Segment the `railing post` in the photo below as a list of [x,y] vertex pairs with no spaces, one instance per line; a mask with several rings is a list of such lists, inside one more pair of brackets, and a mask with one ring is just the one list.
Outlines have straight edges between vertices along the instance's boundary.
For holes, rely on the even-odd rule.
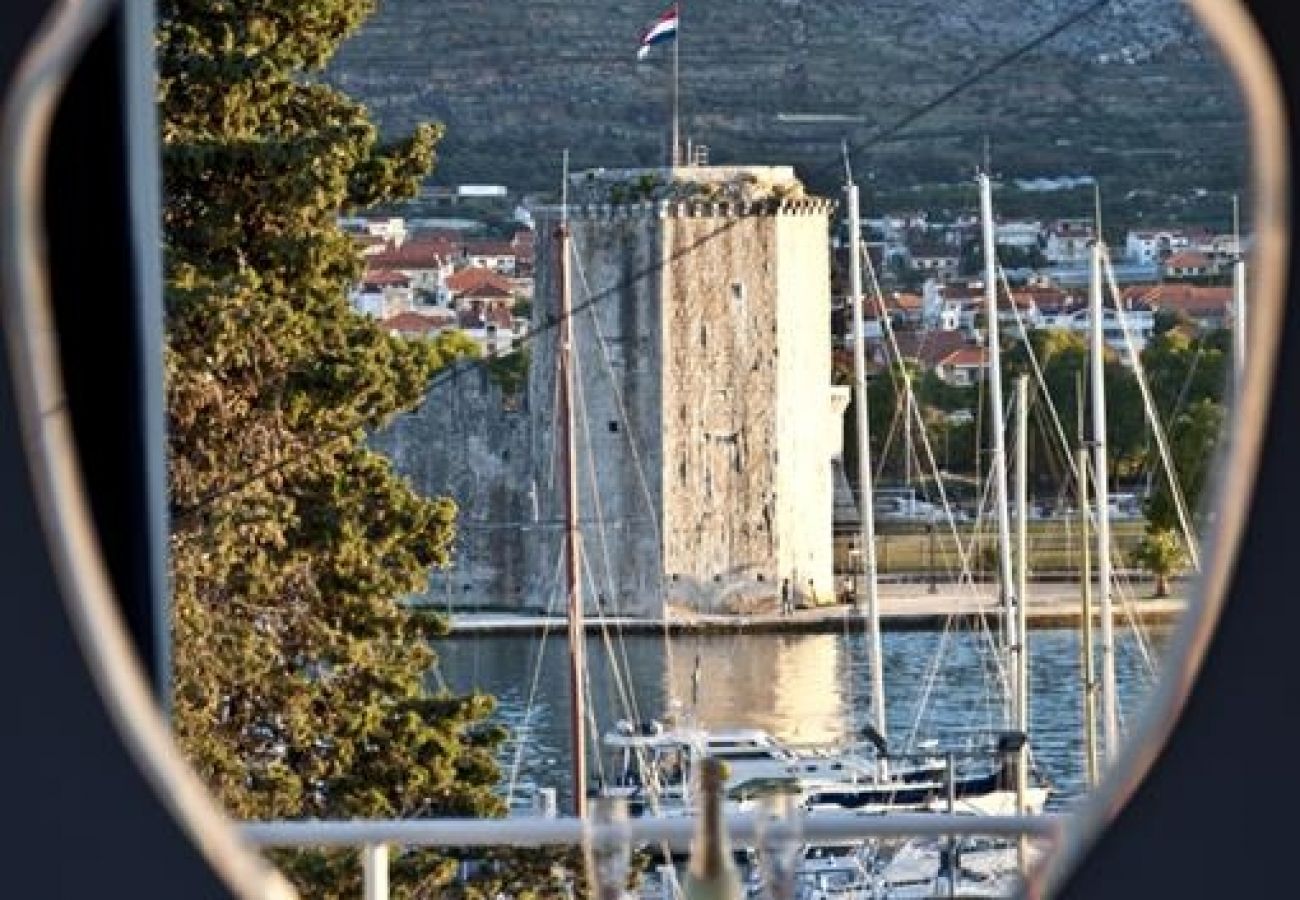
[[361,849],[362,866],[363,900],[389,900],[389,889],[388,846],[384,844],[366,844]]

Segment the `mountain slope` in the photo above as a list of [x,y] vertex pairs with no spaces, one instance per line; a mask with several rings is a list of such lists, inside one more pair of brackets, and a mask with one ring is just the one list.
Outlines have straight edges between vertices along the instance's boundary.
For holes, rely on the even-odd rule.
[[[538,190],[557,183],[561,150],[570,148],[574,166],[656,164],[665,156],[671,48],[659,46],[645,63],[635,59],[639,33],[666,3],[601,0],[382,0],[378,14],[341,50],[327,77],[367,102],[387,131],[404,132],[419,120],[436,119],[449,125],[438,173],[439,182],[491,181]],[[1172,0],[1115,0],[1039,49],[920,120],[898,140],[878,145],[858,162],[893,184],[965,178],[982,155],[983,135],[992,141],[996,167],[1015,175],[1090,173],[1145,187],[1233,189],[1243,179],[1244,117],[1231,77],[1185,9]],[[1080,0],[980,0],[959,6],[943,0],[713,0],[684,4],[680,54],[684,134],[709,146],[713,161],[795,163],[816,182],[835,178],[840,141],[860,142],[1086,4]],[[780,121],[779,113],[834,113],[863,119],[832,124]]]

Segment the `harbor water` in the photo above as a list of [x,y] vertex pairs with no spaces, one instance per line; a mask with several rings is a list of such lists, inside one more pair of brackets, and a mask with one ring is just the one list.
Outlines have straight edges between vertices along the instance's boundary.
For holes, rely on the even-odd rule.
[[[695,636],[620,635],[612,631],[588,636],[590,714],[598,732],[589,747],[589,773],[596,779],[607,754],[599,754],[598,737],[622,719],[640,721],[675,716],[710,728],[759,727],[792,744],[849,741],[871,718],[868,647],[863,634],[742,634]],[[557,788],[562,805],[570,795],[569,696],[566,640],[562,630],[533,636],[453,636],[438,641],[434,685],[456,692],[483,691],[498,698],[496,720],[511,731],[511,739],[499,754],[504,779]],[[889,742],[896,752],[925,739],[937,740],[940,751],[989,746],[989,737],[1007,725],[993,636],[986,631],[885,632],[883,648]],[[1048,810],[1065,810],[1085,790],[1080,640],[1074,629],[1040,629],[1030,631],[1030,736],[1034,765],[1053,788]],[[1117,678],[1122,730],[1140,716],[1170,628],[1116,629]]]

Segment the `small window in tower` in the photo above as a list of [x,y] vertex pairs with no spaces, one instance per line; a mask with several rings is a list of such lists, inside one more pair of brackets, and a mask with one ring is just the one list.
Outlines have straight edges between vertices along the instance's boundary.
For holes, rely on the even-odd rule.
[[700,330],[700,341],[701,347],[707,347],[707,326],[702,323]]
[[730,295],[733,301],[739,303],[743,303],[746,298],[746,293],[744,284],[740,282],[732,282],[730,286]]
[[610,433],[619,433],[619,422],[616,420],[610,420],[608,423],[608,429]]

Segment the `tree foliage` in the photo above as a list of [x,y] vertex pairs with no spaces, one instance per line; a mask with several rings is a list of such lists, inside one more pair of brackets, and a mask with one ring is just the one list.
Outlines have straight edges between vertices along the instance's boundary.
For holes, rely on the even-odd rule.
[[[424,686],[433,653],[398,598],[426,585],[429,569],[447,563],[456,511],[450,500],[419,498],[365,442],[366,434],[420,401],[432,373],[460,353],[451,342],[402,342],[351,310],[346,292],[362,264],[337,215],[411,195],[432,164],[439,129],[422,125],[406,140],[383,146],[363,106],[310,78],[373,8],[371,0],[246,0],[236,3],[161,0],[157,38],[163,141],[167,337],[166,362],[173,594],[174,724],[182,749],[228,811],[239,819],[500,814],[493,751],[501,735],[484,725],[490,698],[430,693]],[[297,853],[280,857],[306,895],[325,898],[356,893],[353,856]],[[450,876],[453,867],[417,853],[404,858],[401,891],[433,890]]]
[[1160,529],[1148,532],[1134,552],[1134,561],[1140,565],[1155,578],[1154,593],[1155,598],[1166,598],[1169,594],[1169,578],[1185,565],[1188,558],[1185,546],[1175,531],[1168,529]]
[[[1204,397],[1175,418],[1169,430],[1169,441],[1174,469],[1189,513],[1195,515],[1201,507],[1210,472],[1224,428],[1225,412],[1223,405]],[[1176,501],[1170,489],[1169,479],[1162,473],[1157,477],[1152,493],[1144,505],[1151,532],[1176,529],[1179,525]]]

